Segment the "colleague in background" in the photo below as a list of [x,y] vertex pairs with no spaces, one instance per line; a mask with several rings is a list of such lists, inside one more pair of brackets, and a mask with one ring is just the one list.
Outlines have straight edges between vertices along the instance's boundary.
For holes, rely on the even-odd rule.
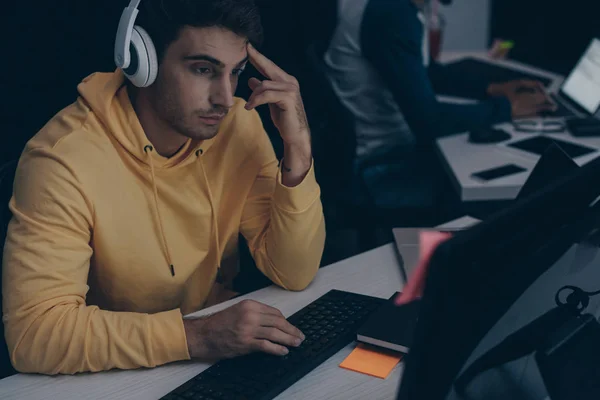
[[[314,176],[309,132],[297,81],[257,51],[251,43],[261,43],[262,30],[259,15],[252,0],[142,0],[138,22],[147,33],[141,36],[145,44],[153,42],[158,62],[158,74],[154,83],[141,84],[118,68],[114,73],[94,73],[81,82],[77,101],[58,113],[26,146],[19,163],[10,208],[14,216],[8,230],[3,262],[3,319],[12,362],[18,371],[52,374],[151,367],[180,360],[228,358],[259,350],[281,356],[304,339],[301,331],[289,324],[278,310],[249,300],[203,319],[183,321],[182,316],[231,297],[231,282],[236,273],[235,256],[239,232],[246,238],[258,268],[277,285],[290,290],[302,290],[312,281],[319,267],[325,236],[320,190]],[[254,108],[266,104],[284,143],[284,159],[279,163]],[[248,82],[253,92],[247,103],[233,95],[248,59],[265,77],[264,81],[254,78]],[[133,71],[142,53],[132,58]]]
[[[511,82],[496,86],[473,76],[460,77],[447,75],[443,67],[428,58],[424,19],[420,10],[424,4],[422,0],[338,0],[337,26],[324,57],[328,76],[340,101],[354,115],[357,146],[356,154],[358,171],[362,174],[371,197],[379,207],[393,207],[434,205],[440,172],[434,160],[432,148],[435,139],[442,136],[483,128],[515,118],[531,116],[543,111],[551,110],[554,106],[539,89],[526,94],[520,87],[537,88],[538,82]],[[486,97],[477,104],[461,105],[438,102],[435,89],[450,85],[460,85],[475,97]]]

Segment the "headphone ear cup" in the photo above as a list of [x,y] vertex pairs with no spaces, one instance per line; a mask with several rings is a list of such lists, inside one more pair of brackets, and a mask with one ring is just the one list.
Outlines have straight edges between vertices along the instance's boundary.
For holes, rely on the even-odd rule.
[[158,60],[156,50],[153,42],[146,30],[139,26],[135,26],[134,29],[137,30],[145,44],[147,59],[149,63],[148,74],[148,81],[146,87],[152,85],[156,79],[158,74]]
[[123,70],[126,77],[137,87],[146,87],[152,85],[156,78],[158,73],[158,62],[155,47],[148,33],[142,28],[135,25],[132,31],[130,47],[131,61],[129,67]]

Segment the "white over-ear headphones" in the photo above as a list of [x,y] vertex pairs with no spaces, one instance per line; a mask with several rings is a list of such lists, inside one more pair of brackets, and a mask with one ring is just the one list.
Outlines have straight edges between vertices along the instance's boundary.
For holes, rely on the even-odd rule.
[[146,87],[151,85],[155,80],[158,73],[158,62],[155,47],[148,33],[141,26],[134,25],[138,12],[138,6],[141,0],[131,0],[129,6],[125,8],[121,16],[117,32],[114,51],[114,58],[117,67],[122,69],[126,77],[137,87]]

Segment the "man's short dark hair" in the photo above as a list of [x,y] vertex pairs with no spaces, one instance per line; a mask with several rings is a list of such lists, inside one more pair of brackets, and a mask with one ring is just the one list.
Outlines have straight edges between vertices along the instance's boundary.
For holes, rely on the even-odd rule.
[[154,43],[159,61],[162,59],[168,46],[177,39],[182,28],[188,26],[200,28],[219,27],[227,29],[246,39],[256,47],[261,45],[263,38],[263,30],[259,11],[254,0],[141,0],[139,8],[139,15],[135,22],[147,31]]

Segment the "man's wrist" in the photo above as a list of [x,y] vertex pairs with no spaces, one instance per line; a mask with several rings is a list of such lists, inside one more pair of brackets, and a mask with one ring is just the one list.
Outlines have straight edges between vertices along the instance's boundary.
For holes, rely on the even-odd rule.
[[196,331],[194,321],[188,319],[184,319],[183,322],[186,339],[188,351],[190,358],[194,358],[194,353],[196,346],[196,341],[197,339],[195,331]]
[[183,321],[187,344],[189,354],[191,358],[197,358],[201,357],[202,340],[201,339],[201,326],[203,318],[199,318],[195,319],[184,319]]
[[292,144],[284,143],[284,157],[281,164],[282,176],[282,182],[285,186],[292,187],[296,186],[300,184],[312,166],[312,151],[309,137],[307,133],[307,140],[301,142]]

